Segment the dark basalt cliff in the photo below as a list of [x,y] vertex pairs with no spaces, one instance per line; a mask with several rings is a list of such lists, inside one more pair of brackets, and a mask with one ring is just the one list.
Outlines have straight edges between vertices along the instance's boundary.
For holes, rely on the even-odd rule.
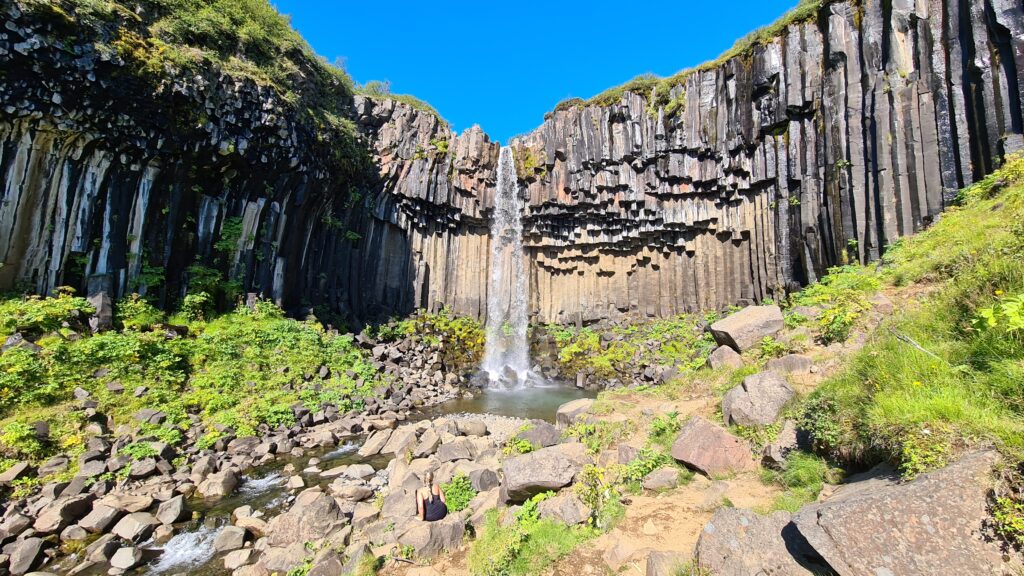
[[[1024,6],[1013,0],[872,1],[828,3],[812,21],[792,24],[771,42],[690,75],[669,90],[670,107],[655,93],[626,92],[612,105],[570,107],[551,113],[540,128],[514,142],[527,200],[525,219],[533,313],[538,321],[587,321],[627,314],[662,316],[768,297],[818,277],[832,264],[876,259],[888,244],[929,224],[948,203],[953,191],[991,171],[1005,154],[1023,147]],[[346,316],[364,318],[448,305],[460,313],[483,316],[489,255],[488,223],[499,147],[476,128],[455,136],[435,115],[389,99],[327,95],[342,117],[325,119],[302,113],[319,103],[300,88],[298,104],[275,89],[210,67],[204,73],[165,71],[144,82],[121,52],[93,43],[66,41],[54,24],[23,13],[8,0],[0,45],[0,290],[22,283],[41,293],[66,284],[118,294],[145,289],[169,303],[212,273],[225,275],[235,292],[260,292],[292,309],[323,305]]]

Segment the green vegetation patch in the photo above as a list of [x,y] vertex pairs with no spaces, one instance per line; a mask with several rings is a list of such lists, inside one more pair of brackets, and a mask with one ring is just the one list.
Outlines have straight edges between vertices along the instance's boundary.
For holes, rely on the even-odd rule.
[[893,318],[839,374],[825,382],[808,400],[801,423],[811,434],[817,450],[837,460],[865,464],[888,460],[899,466],[906,478],[945,465],[968,447],[993,443],[1014,461],[1024,460],[1024,338],[1015,318],[1024,285],[1024,173],[1020,156],[1008,159],[1005,168],[963,194],[963,205],[952,208],[932,228],[889,248],[881,276],[899,284],[923,279],[937,284],[937,289],[912,311]]
[[524,576],[542,573],[557,560],[571,552],[576,546],[599,535],[593,527],[570,527],[550,519],[540,520],[537,505],[553,493],[544,493],[528,500],[515,515],[511,522],[501,522],[499,509],[487,512],[484,525],[477,540],[471,548],[468,555],[469,571],[474,576]]
[[703,367],[715,344],[712,336],[703,330],[703,318],[695,315],[680,315],[675,317],[614,327],[601,331],[588,327],[580,329],[551,324],[544,327],[557,346],[559,366],[562,372],[569,375],[581,372],[590,372],[599,378],[606,379],[617,378],[625,381],[638,365],[674,366],[681,373],[691,372]]
[[427,346],[440,347],[445,365],[451,370],[469,370],[477,368],[483,357],[486,335],[483,325],[474,318],[456,315],[450,308],[446,307],[433,314],[422,310],[401,321],[394,319],[385,324],[375,326],[369,325],[364,328],[367,334],[383,342],[393,342],[409,337],[419,338]]
[[[164,411],[169,419],[163,426],[144,425],[140,432],[170,445],[182,441],[181,426],[190,424],[189,414],[197,414],[212,429],[214,425],[229,426],[240,436],[255,434],[259,425],[279,426],[293,423],[292,406],[301,403],[314,410],[331,403],[343,411],[357,407],[380,379],[350,336],[329,332],[313,319],[304,322],[286,318],[281,310],[269,302],[259,301],[252,310],[244,306],[204,323],[202,314],[179,312],[178,319],[192,318],[187,327],[167,328],[164,314],[136,295],[118,302],[115,313],[119,328],[93,335],[86,331],[74,331],[60,326],[67,321],[82,323],[91,309],[66,291],[53,298],[14,298],[0,301],[0,309],[17,311],[16,320],[4,325],[0,338],[5,338],[15,329],[46,331],[37,338],[38,351],[24,347],[13,348],[0,355],[0,451],[6,456],[41,459],[56,452],[73,450],[83,443],[81,412],[70,409],[74,390],[80,387],[99,403],[98,411],[113,417],[116,424],[134,423],[131,416],[143,407]],[[28,423],[40,420],[50,422],[50,438],[38,439]],[[220,433],[213,432],[203,439],[209,447]],[[142,385],[147,390],[138,398],[131,391]]]

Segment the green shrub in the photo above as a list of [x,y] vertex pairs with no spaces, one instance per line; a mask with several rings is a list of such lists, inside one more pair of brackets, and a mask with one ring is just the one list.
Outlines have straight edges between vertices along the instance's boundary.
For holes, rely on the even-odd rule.
[[458,512],[466,509],[471,501],[477,496],[478,492],[473,488],[469,477],[464,474],[459,473],[448,483],[444,484],[441,488],[445,496],[448,509],[452,512]]
[[1019,547],[1024,546],[1024,504],[1010,498],[1002,497],[996,499],[991,512],[996,533],[1014,546]]
[[818,327],[822,340],[827,343],[844,341],[857,320],[871,307],[868,297],[878,291],[881,286],[881,280],[871,271],[861,266],[849,265],[833,268],[816,284],[810,286],[792,297],[794,304],[806,306],[818,306],[823,309],[818,319]]
[[637,364],[671,366],[683,373],[692,372],[702,368],[715,345],[712,336],[702,330],[702,318],[696,315],[682,315],[671,318],[655,320],[624,326],[611,327],[605,332],[615,337],[604,342],[601,334],[589,327],[579,329],[551,324],[545,325],[545,329],[557,347],[560,370],[566,374],[575,374],[579,372],[592,372],[597,378],[623,380],[630,376]]
[[158,453],[149,443],[143,442],[136,442],[123,447],[117,452],[121,455],[125,455],[133,460],[138,460],[155,457]]
[[126,329],[140,331],[148,330],[164,321],[163,313],[138,294],[133,294],[118,301],[115,310],[115,319]]
[[27,336],[37,336],[44,333],[59,330],[64,322],[82,322],[96,311],[84,298],[73,296],[74,291],[69,288],[59,288],[56,297],[47,298],[36,296],[31,296],[0,301],[0,336],[6,336],[20,331]]
[[762,359],[769,359],[778,358],[790,352],[787,346],[770,336],[765,336],[760,343],[759,348],[759,354]]
[[534,451],[536,448],[532,443],[527,440],[515,436],[511,436],[506,442],[502,451],[505,456],[512,456],[524,454]]
[[30,458],[37,458],[44,455],[46,446],[38,437],[34,428],[23,422],[14,421],[5,425],[0,433],[0,445],[6,454],[17,455]]
[[633,423],[629,421],[616,422],[600,421],[589,423],[580,421],[570,426],[563,431],[563,437],[576,439],[587,447],[592,454],[597,454],[608,448],[614,443],[629,434],[633,428]]
[[671,411],[663,416],[661,415],[657,416],[652,420],[648,439],[651,444],[667,449],[672,445],[682,425],[679,419],[679,413],[675,411]]
[[785,492],[777,497],[771,506],[771,510],[785,510],[791,512],[795,512],[805,504],[815,501],[826,482],[834,483],[839,481],[842,476],[842,471],[831,468],[824,459],[814,455],[802,452],[792,452],[788,457],[782,472],[766,469],[762,469],[762,480],[768,483],[773,483],[786,488]]
[[596,531],[587,527],[573,527],[551,520],[539,519],[538,504],[554,494],[542,493],[526,501],[511,522],[500,523],[500,510],[492,510],[487,513],[481,533],[469,551],[468,562],[470,573],[474,576],[527,576],[543,573],[555,562],[569,553],[578,545],[596,536]]

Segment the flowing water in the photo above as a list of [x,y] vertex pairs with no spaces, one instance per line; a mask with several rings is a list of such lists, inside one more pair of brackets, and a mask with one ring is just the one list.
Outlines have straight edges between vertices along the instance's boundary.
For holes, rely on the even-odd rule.
[[490,232],[492,251],[487,299],[486,340],[482,372],[486,374],[491,388],[522,388],[538,378],[531,372],[527,335],[529,294],[523,240],[523,228],[521,216],[523,208],[515,167],[513,149],[502,146],[499,157],[495,203]]

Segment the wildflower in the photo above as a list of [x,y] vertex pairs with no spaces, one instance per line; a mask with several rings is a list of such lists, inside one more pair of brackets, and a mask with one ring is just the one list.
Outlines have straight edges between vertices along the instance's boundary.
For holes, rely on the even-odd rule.
[[920,387],[922,386],[922,382],[920,381],[915,381],[911,384],[916,387]]
[[995,296],[1001,296],[1005,293],[1001,290],[996,290],[995,292]]

